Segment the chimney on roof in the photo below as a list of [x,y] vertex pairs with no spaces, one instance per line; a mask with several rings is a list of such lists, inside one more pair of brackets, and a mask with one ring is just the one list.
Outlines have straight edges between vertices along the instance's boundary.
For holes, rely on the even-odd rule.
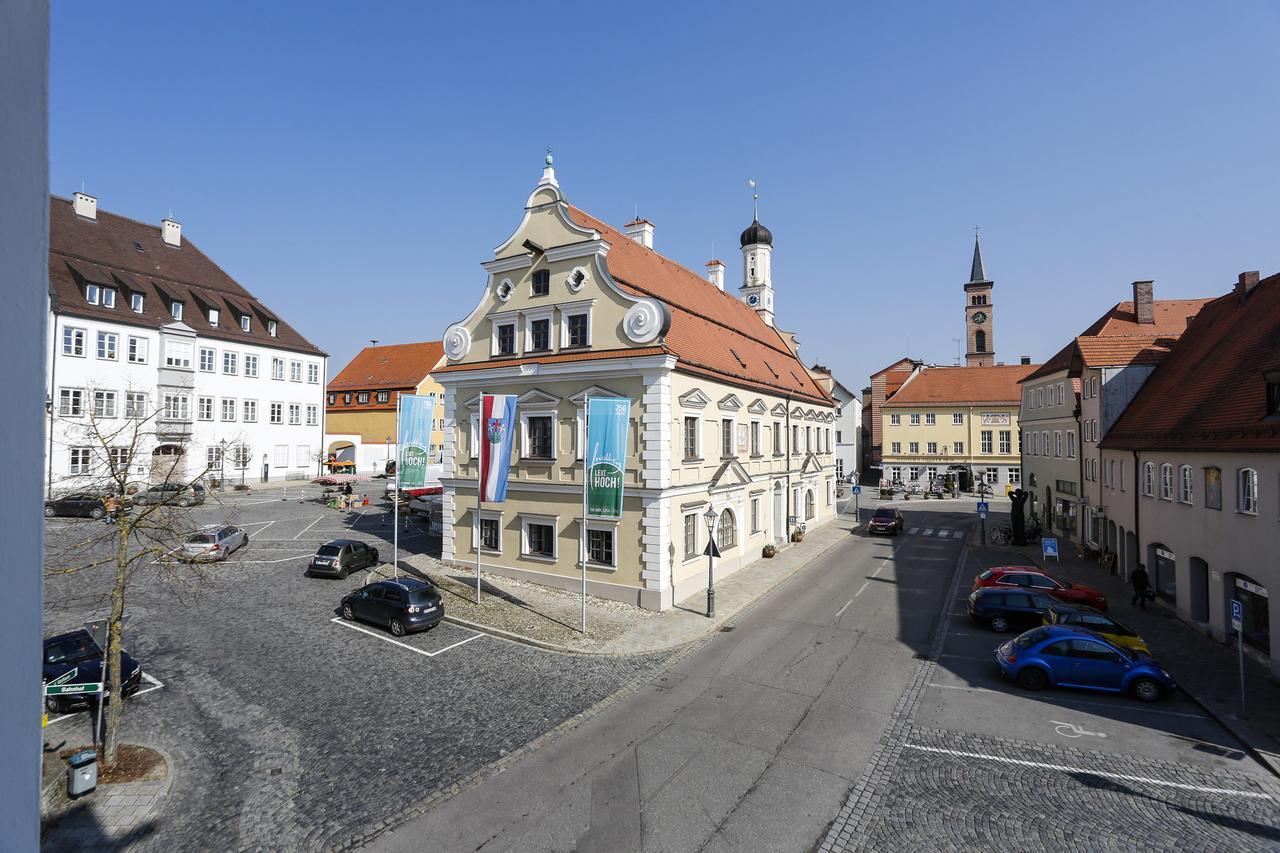
[[724,291],[724,275],[726,267],[724,263],[716,258],[707,262],[707,279],[720,290]]
[[1026,366],[1031,364],[1031,360],[1030,356],[1025,355],[1020,357],[1020,365]]
[[1132,285],[1134,310],[1137,323],[1151,325],[1155,324],[1154,313],[1154,281],[1134,281]]
[[170,246],[177,248],[181,247],[181,224],[167,218],[162,220],[162,236],[165,243]]
[[1238,300],[1243,300],[1259,282],[1260,278],[1260,272],[1256,271],[1246,271],[1239,274],[1235,290]]
[[97,199],[82,192],[75,192],[73,196],[73,210],[76,215],[96,221]]
[[630,238],[646,248],[653,249],[654,243],[654,234],[655,226],[647,220],[636,218],[624,226],[624,232]]

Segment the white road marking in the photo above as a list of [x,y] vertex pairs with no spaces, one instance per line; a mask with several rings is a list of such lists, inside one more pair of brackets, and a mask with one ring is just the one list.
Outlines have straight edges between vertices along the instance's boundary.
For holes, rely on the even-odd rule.
[[296,540],[301,537],[303,534],[317,523],[324,519],[324,515],[323,515],[317,517],[297,534],[292,538]]
[[253,535],[259,536],[264,532],[272,525],[276,523],[273,519],[272,521],[262,522],[245,522],[240,526],[248,527],[246,526],[262,524],[263,526]]
[[260,564],[258,565],[274,564],[298,560],[312,555],[311,551],[279,559],[265,560],[254,560],[246,559],[237,561],[242,564]]
[[838,620],[841,616],[853,602],[853,599],[849,599],[836,613],[834,618]]
[[918,527],[915,527],[911,528],[907,531],[909,535],[913,535],[919,532],[920,528]]
[[433,652],[420,649],[390,638],[353,624],[340,617],[333,617],[330,621],[348,628],[361,632],[403,648],[428,657],[434,657],[444,652],[484,636],[484,634],[477,633],[473,636]]
[[980,759],[1032,768],[1054,770],[1067,773],[1076,773],[1090,776],[1120,780],[1206,793],[1220,794],[1248,798],[1273,800],[1272,796],[1265,793],[1194,785],[1126,774],[1053,764],[945,748],[903,743],[904,747],[921,751],[949,755],[954,757]]
[[863,583],[863,584],[858,590],[855,594],[855,598],[861,594],[869,585],[870,581],[868,580]]
[[930,683],[928,686],[936,688],[945,689],[958,690],[967,692],[990,693],[999,693],[999,691],[983,688],[970,687],[961,685],[949,685],[937,683]]
[[1108,738],[1106,733],[1090,731],[1077,724],[1063,721],[1050,720],[1051,723],[1055,724],[1055,731],[1060,735],[1065,737],[1076,738],[1083,736],[1095,736],[1103,738]]
[[935,529],[931,528],[927,528],[923,530],[923,535],[928,536],[933,534]]
[[[1127,704],[1102,702],[1079,699],[1072,696],[1064,696],[1060,699],[1073,705],[1084,705],[1096,707],[1102,707],[1112,711],[1120,710],[1143,714],[1153,714],[1194,719],[1207,719],[1206,715],[1132,706]],[[928,686],[937,688],[979,693],[989,693],[1005,695],[1003,691],[958,685],[949,685],[931,682]]]
[[[142,679],[151,683],[152,686],[142,689],[129,698],[134,700],[138,697],[162,688],[165,686],[162,682],[152,676],[144,671],[142,675]],[[49,719],[47,725],[49,726],[66,719],[76,716],[76,714],[73,713],[69,714],[62,714]]]
[[871,577],[874,578],[878,576],[879,574],[887,564],[887,560],[882,562],[872,574]]

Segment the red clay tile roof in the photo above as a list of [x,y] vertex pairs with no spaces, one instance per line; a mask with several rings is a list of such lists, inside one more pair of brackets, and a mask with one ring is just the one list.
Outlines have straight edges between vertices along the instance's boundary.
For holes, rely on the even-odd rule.
[[1083,337],[1076,339],[1079,354],[1085,365],[1092,366],[1146,365],[1158,364],[1169,353],[1170,349],[1177,340],[1177,336],[1167,336],[1157,337],[1134,335],[1124,336],[1100,337],[1093,338]]
[[[184,236],[178,249],[163,242],[161,228],[98,209],[96,221],[75,215],[71,200],[51,195],[49,261],[50,293],[54,310],[62,314],[155,328],[174,322],[168,304],[175,299],[185,303],[183,323],[204,337],[320,355],[326,355],[272,311],[266,307]],[[115,288],[119,291],[115,309],[86,303],[85,286],[88,282]],[[130,293],[142,293],[145,311],[136,314],[130,307]],[[207,308],[220,309],[219,326],[209,326]],[[247,312],[251,319],[250,332],[241,331],[239,316]],[[268,335],[267,321],[277,322],[277,337]]]
[[328,384],[328,391],[391,389],[416,387],[427,375],[433,371],[443,356],[443,346],[441,340],[407,344],[364,347]]
[[1017,383],[1040,365],[1002,365],[987,367],[925,367],[892,398],[883,407],[902,407],[941,404],[1017,404],[1022,396]]
[[1250,452],[1280,452],[1280,420],[1266,418],[1266,373],[1280,370],[1280,274],[1261,281],[1242,301],[1232,292],[1208,303],[1149,378],[1101,443],[1105,449],[1167,449]]
[[678,358],[677,368],[713,376],[770,393],[788,395],[829,406],[834,401],[818,386],[778,332],[745,303],[673,261],[641,245],[587,213],[568,204],[567,209],[577,225],[598,230],[611,247],[606,262],[610,275],[629,293],[653,297],[667,305],[672,322],[663,342],[667,350]]
[[1162,336],[1172,334],[1176,336],[1185,331],[1188,317],[1193,316],[1210,300],[1209,298],[1180,300],[1153,300],[1154,324],[1138,324],[1132,301],[1119,302],[1081,335],[1087,336],[1101,336],[1143,334]]

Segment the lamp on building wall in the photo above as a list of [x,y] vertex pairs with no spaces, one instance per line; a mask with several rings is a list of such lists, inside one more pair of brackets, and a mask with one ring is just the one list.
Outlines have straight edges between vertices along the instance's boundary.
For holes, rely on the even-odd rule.
[[715,612],[715,599],[713,565],[716,551],[715,536],[715,528],[718,514],[710,504],[703,516],[708,530],[709,538],[707,550],[708,561],[707,618],[714,618]]

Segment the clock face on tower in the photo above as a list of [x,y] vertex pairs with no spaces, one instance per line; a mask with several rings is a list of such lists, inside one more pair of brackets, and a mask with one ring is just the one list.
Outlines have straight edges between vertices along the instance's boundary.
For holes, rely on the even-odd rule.
[[748,305],[755,307],[759,305],[760,299],[759,295],[754,293],[747,296],[746,300]]
[[987,316],[985,312],[979,311],[972,314],[972,321],[976,324],[980,325],[986,322]]

